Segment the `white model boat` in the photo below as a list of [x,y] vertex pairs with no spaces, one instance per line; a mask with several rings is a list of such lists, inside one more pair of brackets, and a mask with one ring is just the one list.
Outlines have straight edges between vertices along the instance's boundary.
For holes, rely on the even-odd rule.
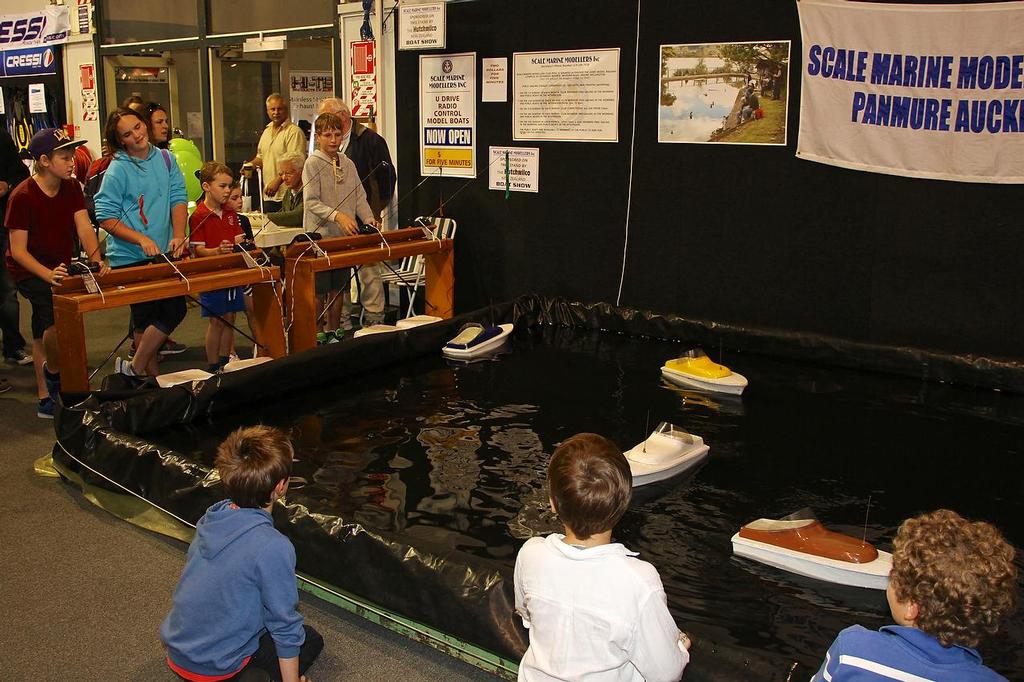
[[442,348],[442,353],[447,357],[462,360],[475,358],[497,350],[503,345],[514,328],[514,324],[504,324],[488,327],[475,323],[471,323],[464,326],[457,335]]
[[166,388],[182,384],[198,381],[206,380],[212,378],[214,374],[198,369],[187,369],[176,372],[159,375],[155,378],[160,388]]
[[668,361],[661,369],[663,377],[674,383],[702,390],[737,395],[741,395],[748,383],[745,377],[720,364],[714,363],[699,347],[687,351],[680,357]]
[[709,453],[709,447],[705,445],[701,437],[690,434],[668,422],[662,422],[649,437],[624,454],[630,466],[634,487],[640,486],[659,481],[687,472],[699,465]]
[[399,327],[390,325],[378,324],[364,327],[354,332],[353,338],[359,338],[363,336],[395,332],[399,330]]
[[441,321],[443,319],[437,316],[425,315],[418,315],[398,320],[396,326],[400,329],[407,329],[425,325]]
[[892,567],[892,556],[857,538],[827,530],[807,509],[782,519],[759,519],[744,526],[732,538],[734,554],[804,576],[839,584],[883,590],[887,587],[889,573]]
[[242,359],[229,362],[224,365],[223,372],[228,373],[237,371],[269,362],[273,360],[273,358],[266,356],[252,358]]

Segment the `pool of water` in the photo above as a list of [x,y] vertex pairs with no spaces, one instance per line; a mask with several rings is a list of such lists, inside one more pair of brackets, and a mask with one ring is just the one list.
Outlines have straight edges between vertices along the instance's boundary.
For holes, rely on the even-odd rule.
[[[706,350],[749,378],[750,386],[742,399],[685,391],[662,382],[658,368],[681,351],[680,344],[601,332],[548,328],[515,334],[506,352],[488,361],[458,366],[432,356],[364,375],[326,391],[223,419],[194,433],[166,432],[150,437],[209,462],[220,438],[241,423],[272,423],[292,430],[298,457],[289,498],[301,500],[311,511],[341,515],[372,529],[392,530],[510,565],[525,538],[560,529],[548,508],[544,469],[556,444],[581,430],[601,433],[628,450],[660,421],[671,421],[706,439],[711,456],[691,479],[641,489],[617,530],[615,537],[658,567],[677,623],[700,639],[780,654],[814,668],[838,631],[854,622],[873,628],[889,623],[884,592],[821,583],[732,556],[730,537],[746,522],[811,507],[828,527],[866,538],[886,550],[901,519],[944,506],[970,517],[994,521],[1017,547],[1024,547],[1024,397],[954,388],[917,381]],[[1024,618],[1018,615],[995,640],[981,647],[987,662],[1011,677],[1024,667]]]
[[671,105],[663,105],[659,107],[660,140],[664,142],[672,141],[687,142],[706,142],[715,130],[722,127],[725,119],[731,112],[743,84],[742,79],[714,79],[707,81],[674,81],[667,85],[667,94],[674,98]]

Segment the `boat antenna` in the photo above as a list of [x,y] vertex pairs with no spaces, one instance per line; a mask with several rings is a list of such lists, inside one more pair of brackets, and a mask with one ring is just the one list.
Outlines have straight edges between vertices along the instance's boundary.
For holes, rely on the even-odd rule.
[[646,418],[646,426],[644,434],[643,445],[643,452],[646,453],[646,444],[649,437],[650,432],[649,428],[650,420],[650,410],[648,408]]
[[872,496],[869,492],[865,515],[864,528],[862,538],[862,544],[866,544],[866,533],[868,521],[868,517],[870,510],[871,500]]

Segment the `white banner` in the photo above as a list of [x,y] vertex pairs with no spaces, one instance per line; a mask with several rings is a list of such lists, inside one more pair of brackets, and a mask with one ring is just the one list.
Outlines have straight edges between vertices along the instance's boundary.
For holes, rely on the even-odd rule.
[[802,0],[798,5],[804,49],[798,157],[853,169],[915,177],[989,183],[1024,183],[1024,2],[965,5],[893,5],[832,0]]
[[70,30],[70,18],[69,7],[62,5],[49,5],[34,12],[19,14],[0,14],[0,50],[6,50],[68,42]]

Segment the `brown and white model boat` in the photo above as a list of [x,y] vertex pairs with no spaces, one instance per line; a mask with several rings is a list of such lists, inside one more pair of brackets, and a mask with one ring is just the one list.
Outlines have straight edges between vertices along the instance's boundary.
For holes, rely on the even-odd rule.
[[891,554],[878,550],[872,545],[862,540],[826,529],[808,509],[780,519],[759,519],[745,525],[732,538],[734,554],[801,575],[839,584],[882,590],[886,589],[892,564]]

